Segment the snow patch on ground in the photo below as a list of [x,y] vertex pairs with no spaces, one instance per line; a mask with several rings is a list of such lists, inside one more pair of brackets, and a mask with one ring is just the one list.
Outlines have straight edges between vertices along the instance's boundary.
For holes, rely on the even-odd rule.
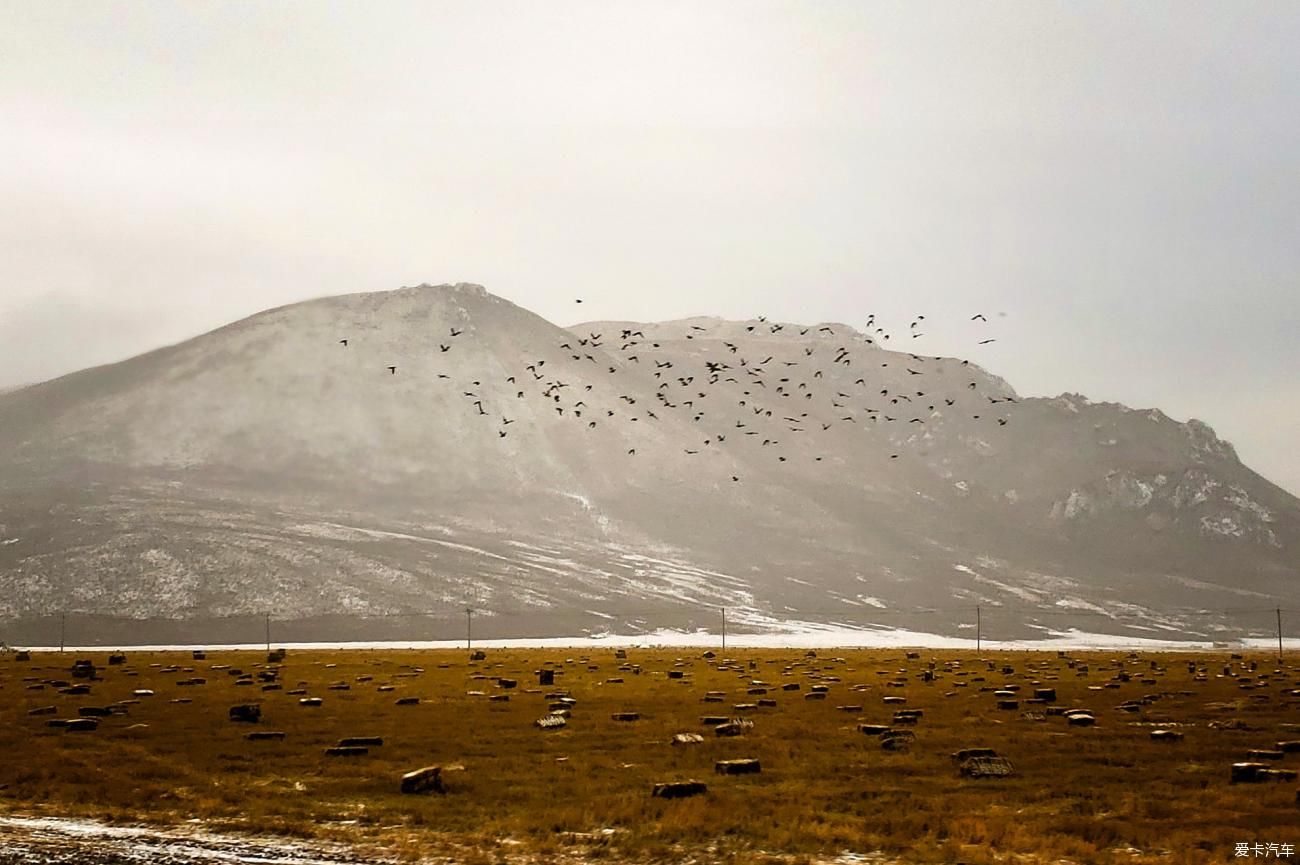
[[[727,633],[727,647],[775,648],[896,647],[946,648],[975,648],[976,640],[903,629],[849,627],[808,622],[786,622],[780,631],[746,634]],[[606,646],[641,647],[715,647],[721,643],[720,634],[702,629],[691,631],[664,629],[638,635],[609,634],[544,638],[532,638],[473,641],[477,648],[576,648]],[[1094,633],[1071,628],[1066,630],[1047,629],[1043,639],[999,641],[983,638],[980,645],[987,649],[1113,648],[1179,650],[1199,650],[1217,648],[1213,642],[1205,640],[1189,641]],[[292,650],[397,649],[445,649],[464,648],[464,640],[419,641],[287,643],[284,648]],[[203,647],[166,645],[130,647],[142,651],[186,651],[202,647],[212,651],[261,649],[260,644],[224,644]],[[1247,647],[1276,647],[1276,638],[1245,638],[1232,644]],[[68,651],[114,650],[120,646],[69,646]],[[1300,651],[1300,638],[1284,638],[1284,647]],[[52,651],[54,647],[29,647],[35,651]]]

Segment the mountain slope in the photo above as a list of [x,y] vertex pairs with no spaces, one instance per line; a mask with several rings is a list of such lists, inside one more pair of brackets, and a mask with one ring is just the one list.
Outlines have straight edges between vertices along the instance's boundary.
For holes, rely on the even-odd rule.
[[[973,605],[1003,606],[1006,636],[1077,625],[1093,630],[1162,629],[1203,635],[1230,624],[1227,618],[1161,613],[1178,607],[1272,607],[1295,590],[1300,502],[1244,467],[1207,426],[1070,396],[1021,400],[1004,381],[965,361],[885,350],[880,337],[841,326],[695,319],[653,325],[598,321],[563,330],[477,286],[462,284],[335,297],[270,310],[179,345],[0,396],[0,616],[32,620],[70,609],[144,617],[240,615],[266,612],[288,618],[451,612],[471,598],[503,633],[561,633],[579,628],[709,624],[724,605],[743,623],[790,617],[960,631]],[[917,605],[941,611],[909,619]]]

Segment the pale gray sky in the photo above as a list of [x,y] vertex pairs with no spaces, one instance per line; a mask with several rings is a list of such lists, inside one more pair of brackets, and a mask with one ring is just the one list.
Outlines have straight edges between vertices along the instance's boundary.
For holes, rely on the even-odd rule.
[[[123,358],[271,306],[315,296],[428,282],[474,281],[563,325],[587,318],[663,319],[698,314],[862,323],[870,311],[901,328],[920,312],[933,323],[924,350],[973,357],[1029,395],[1069,391],[1209,421],[1257,471],[1300,492],[1300,43],[1300,3],[791,3],[65,2],[0,2],[0,388]],[[974,311],[1001,312],[994,345],[977,347],[965,322]]]

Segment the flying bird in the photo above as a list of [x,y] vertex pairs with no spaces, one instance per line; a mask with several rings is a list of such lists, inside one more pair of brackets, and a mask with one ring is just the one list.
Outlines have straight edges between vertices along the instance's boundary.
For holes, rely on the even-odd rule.
[[344,339],[339,340],[340,344],[341,344],[346,347],[348,344],[348,339],[344,338]]

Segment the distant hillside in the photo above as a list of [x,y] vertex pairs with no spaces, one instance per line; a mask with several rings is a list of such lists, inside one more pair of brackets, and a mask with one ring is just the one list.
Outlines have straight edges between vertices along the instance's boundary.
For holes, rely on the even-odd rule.
[[[1237,628],[1229,619],[1168,610],[1268,608],[1295,596],[1300,501],[1246,468],[1208,426],[1066,394],[1053,399],[1020,399],[1006,382],[963,360],[885,350],[880,335],[841,325],[695,319],[663,323],[597,322],[564,330],[471,284],[332,297],[267,311],[176,346],[0,395],[0,617],[33,619],[69,609],[143,617],[261,615],[295,618],[456,611],[470,598],[502,634],[714,625],[718,606],[729,607],[738,627],[789,617],[965,633],[969,607],[1003,608],[1006,637],[1071,628],[1174,637]],[[917,606],[939,611],[909,620]]]

